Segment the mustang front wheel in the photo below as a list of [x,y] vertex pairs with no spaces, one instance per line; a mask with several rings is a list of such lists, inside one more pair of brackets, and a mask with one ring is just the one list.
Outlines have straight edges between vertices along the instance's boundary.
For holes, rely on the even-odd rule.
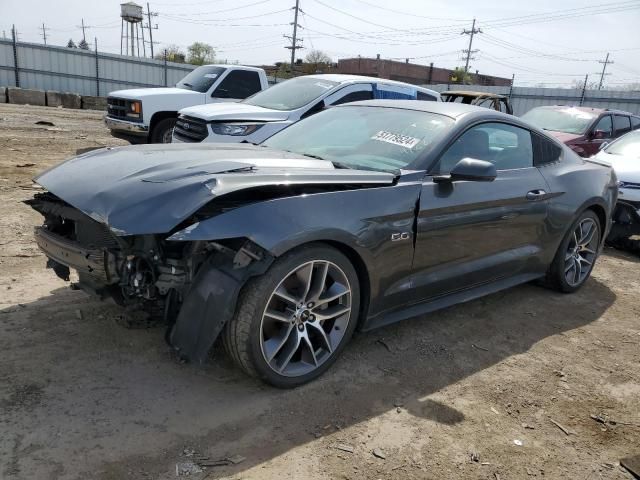
[[223,338],[227,349],[236,362],[249,374],[257,376],[278,387],[293,387],[312,380],[324,372],[337,357],[351,336],[356,325],[359,308],[359,285],[357,275],[349,260],[337,250],[323,245],[310,245],[291,252],[276,261],[266,274],[249,282],[240,297],[236,315],[227,326]]

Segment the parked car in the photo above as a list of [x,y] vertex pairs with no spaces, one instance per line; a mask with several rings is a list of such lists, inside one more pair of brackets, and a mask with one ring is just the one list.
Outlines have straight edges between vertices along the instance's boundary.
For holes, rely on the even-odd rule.
[[461,103],[485,107],[509,114],[514,114],[508,96],[486,92],[466,91],[446,91],[441,93],[442,100],[445,102]]
[[582,159],[553,138],[513,116],[474,106],[433,102],[377,100],[345,104],[311,116],[278,133],[259,146],[248,144],[182,144],[108,148],[83,154],[39,175],[34,180],[47,190],[27,202],[46,219],[35,231],[36,242],[49,259],[47,265],[66,281],[72,268],[78,271],[79,287],[130,307],[161,313],[169,325],[169,341],[182,358],[203,363],[218,336],[242,370],[279,387],[293,387],[311,380],[325,372],[343,350],[355,329],[369,330],[539,278],[564,293],[578,290],[589,276],[608,230],[617,194],[616,178],[609,165]]
[[612,165],[618,179],[619,195],[613,217],[613,224],[607,242],[613,245],[624,245],[632,236],[640,235],[640,130],[635,130],[608,144],[603,144],[603,147],[594,158]]
[[314,114],[329,106],[362,100],[377,99],[412,99],[432,101],[440,101],[440,95],[435,91],[405,83],[363,76],[334,74],[324,74],[299,77],[282,82],[239,103],[220,105],[206,105],[182,109],[173,134],[173,142],[241,142],[260,143],[275,133],[304,118]]
[[521,118],[535,126],[549,132],[572,149],[582,157],[589,157],[597,153],[603,143],[608,142],[640,127],[640,117],[623,111],[586,107],[564,106],[543,106],[532,109],[525,114]]
[[171,135],[179,110],[195,105],[234,102],[248,97],[259,91],[268,88],[267,76],[263,69],[238,65],[205,65],[197,68],[176,84],[176,88],[144,88],[114,91],[109,93],[107,113],[104,119],[113,136],[125,139],[133,143],[170,143]]

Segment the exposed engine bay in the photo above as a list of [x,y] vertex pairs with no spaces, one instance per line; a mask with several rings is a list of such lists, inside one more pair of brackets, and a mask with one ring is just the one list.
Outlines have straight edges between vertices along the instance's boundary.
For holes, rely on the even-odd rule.
[[152,319],[163,320],[171,327],[174,323],[181,304],[200,267],[207,258],[214,256],[223,257],[235,268],[243,268],[253,261],[263,259],[263,254],[258,247],[245,240],[233,240],[222,243],[201,241],[189,242],[168,241],[157,235],[115,236],[108,227],[76,209],[49,192],[37,194],[25,202],[45,217],[44,225],[35,228],[36,242],[49,258],[47,264],[62,280],[70,281],[70,268],[77,269],[79,280],[73,287],[82,289],[103,299],[110,298],[122,306],[144,310]]

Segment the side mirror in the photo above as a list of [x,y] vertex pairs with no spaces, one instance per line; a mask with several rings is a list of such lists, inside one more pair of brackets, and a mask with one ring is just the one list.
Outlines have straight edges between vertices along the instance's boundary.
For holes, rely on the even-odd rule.
[[605,130],[594,130],[592,134],[592,138],[595,139],[604,139],[609,137],[609,133],[604,131]]
[[497,176],[497,171],[494,164],[487,161],[470,158],[462,158],[454,167],[448,175],[433,176],[433,181],[437,183],[453,182],[462,180],[471,181],[493,181]]

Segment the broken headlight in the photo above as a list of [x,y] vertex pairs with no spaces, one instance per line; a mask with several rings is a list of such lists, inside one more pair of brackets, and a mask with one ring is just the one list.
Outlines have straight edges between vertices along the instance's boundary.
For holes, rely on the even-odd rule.
[[265,124],[259,123],[212,123],[211,126],[213,133],[220,135],[241,136],[245,136],[251,134],[260,128]]

